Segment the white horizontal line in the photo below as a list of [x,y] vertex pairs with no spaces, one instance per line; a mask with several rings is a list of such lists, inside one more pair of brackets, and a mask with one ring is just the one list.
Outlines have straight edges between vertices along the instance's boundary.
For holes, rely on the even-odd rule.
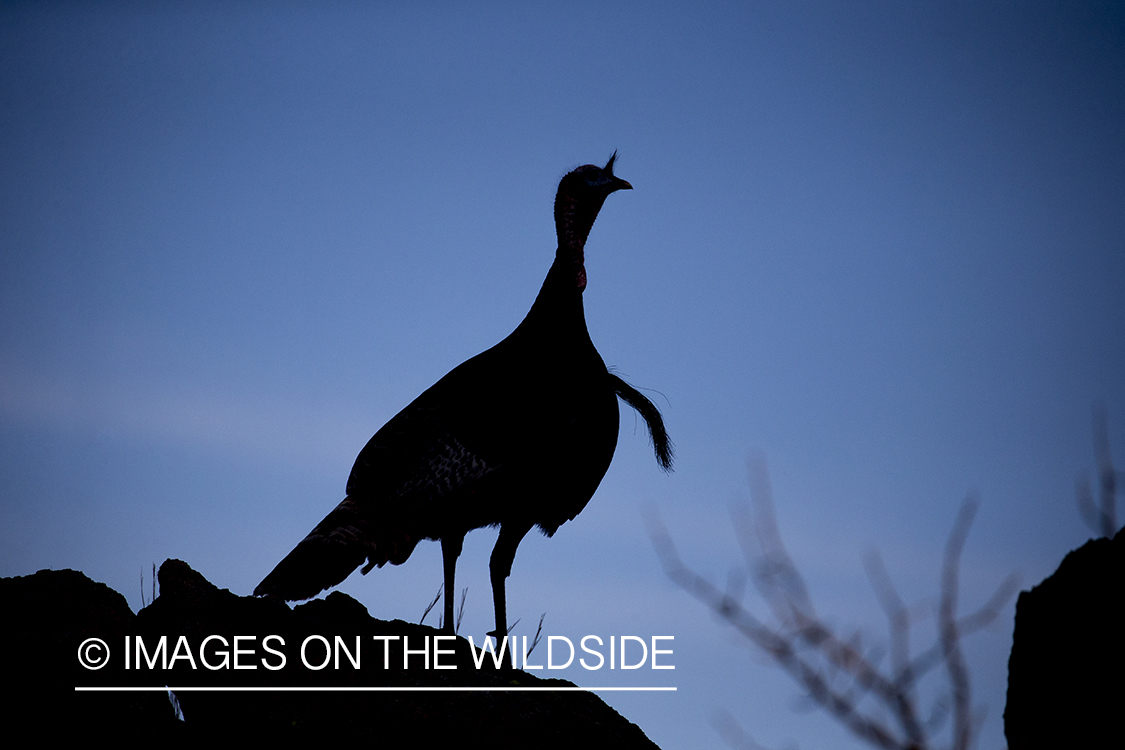
[[221,686],[211,687],[191,686],[179,687],[157,686],[153,687],[145,686],[130,687],[110,686],[75,686],[75,692],[276,692],[584,692],[607,691],[677,691],[676,687],[665,686],[643,687],[531,687],[509,686],[485,687],[470,686],[460,687],[388,687],[384,686],[296,687],[290,686],[258,687],[243,687]]

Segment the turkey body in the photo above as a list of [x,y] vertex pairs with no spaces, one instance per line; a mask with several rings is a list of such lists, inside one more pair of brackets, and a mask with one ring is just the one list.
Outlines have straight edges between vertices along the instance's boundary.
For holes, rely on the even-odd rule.
[[658,413],[649,401],[608,371],[588,334],[582,303],[586,280],[582,253],[588,231],[608,193],[632,186],[612,175],[613,157],[605,167],[584,166],[564,177],[555,204],[560,247],[536,300],[520,325],[502,342],[457,366],[378,430],[358,455],[348,480],[345,499],[260,583],[254,593],[291,600],[307,599],[336,584],[361,565],[365,574],[373,567],[404,562],[421,539],[441,540],[445,580],[444,623],[452,630],[454,569],[466,532],[483,527],[501,527],[490,565],[498,636],[506,635],[505,585],[518,543],[533,526],[549,536],[583,510],[607,471],[615,450],[619,427],[618,395],[642,411],[662,465],[670,467],[670,447]]
[[[610,465],[618,436],[618,406],[613,380],[587,334],[579,295],[574,295],[562,320],[556,315],[538,316],[536,306],[518,329],[496,346],[464,362],[432,386],[376,433],[358,456],[347,485],[347,495],[379,499],[380,515],[401,513],[396,526],[407,531],[410,540],[443,538],[456,531],[506,523],[540,527],[549,536],[584,508]],[[553,303],[549,279],[535,305]]]

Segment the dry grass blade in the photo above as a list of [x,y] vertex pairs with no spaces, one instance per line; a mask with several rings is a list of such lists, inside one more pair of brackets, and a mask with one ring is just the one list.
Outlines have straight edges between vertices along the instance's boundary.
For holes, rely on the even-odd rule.
[[[426,617],[440,599],[442,595],[444,584],[442,584],[439,588],[437,593],[434,598],[425,609],[425,610],[418,624],[423,624]],[[439,629],[442,624],[439,619]]]

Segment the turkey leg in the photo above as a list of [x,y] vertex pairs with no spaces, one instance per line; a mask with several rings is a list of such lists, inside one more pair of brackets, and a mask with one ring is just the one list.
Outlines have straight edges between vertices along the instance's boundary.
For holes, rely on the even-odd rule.
[[532,525],[523,523],[515,525],[505,524],[501,526],[498,538],[490,559],[490,574],[494,597],[496,630],[489,634],[498,639],[507,636],[505,581],[510,574],[513,561],[517,548],[522,539],[530,529]]
[[464,534],[442,537],[441,543],[443,559],[444,587],[445,591],[444,606],[444,620],[442,630],[449,633],[455,633],[453,610],[454,610],[453,596],[455,588],[455,572],[456,562],[462,550]]

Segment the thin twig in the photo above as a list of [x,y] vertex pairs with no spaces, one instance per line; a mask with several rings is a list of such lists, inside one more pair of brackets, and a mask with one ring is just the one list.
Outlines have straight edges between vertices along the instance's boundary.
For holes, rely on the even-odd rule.
[[1100,509],[1101,532],[1104,537],[1112,538],[1117,530],[1116,519],[1116,484],[1117,476],[1112,462],[1108,434],[1108,418],[1104,404],[1094,409],[1094,442],[1099,482],[1101,504]]
[[942,651],[952,687],[954,729],[953,750],[968,750],[974,729],[971,714],[971,688],[967,667],[960,645],[960,636],[956,614],[959,583],[959,569],[962,550],[979,503],[975,497],[969,496],[963,503],[946,544],[942,571],[941,602],[939,610],[939,617]]
[[729,745],[737,750],[768,750],[758,743],[741,727],[730,713],[721,709],[712,716],[711,723]]
[[1118,474],[1113,465],[1108,436],[1108,418],[1104,405],[1098,404],[1093,411],[1093,437],[1099,493],[1099,502],[1095,502],[1089,479],[1081,476],[1076,483],[1076,499],[1081,516],[1090,528],[1103,537],[1113,538],[1117,530],[1116,505],[1116,494]]

